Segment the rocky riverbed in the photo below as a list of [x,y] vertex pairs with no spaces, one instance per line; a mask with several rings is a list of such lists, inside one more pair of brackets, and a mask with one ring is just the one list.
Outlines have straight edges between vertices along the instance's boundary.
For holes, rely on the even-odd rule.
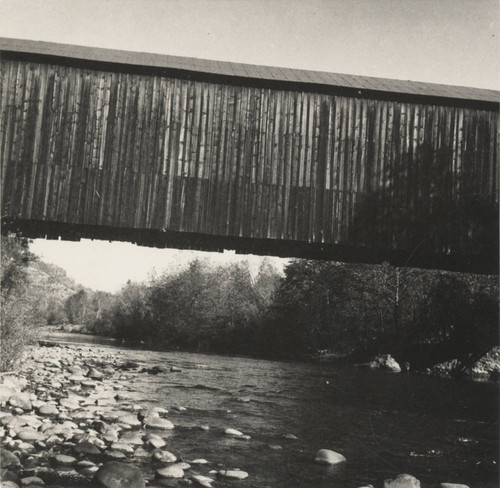
[[[182,373],[182,369],[174,364],[145,366],[129,360],[124,352],[117,349],[68,345],[35,348],[29,353],[20,371],[1,376],[0,392],[1,410],[0,417],[2,486],[11,488],[24,486],[130,488],[192,485],[206,487],[223,487],[245,482],[245,486],[260,486],[252,481],[252,473],[231,464],[195,456],[185,459],[178,451],[171,434],[176,427],[174,413],[181,413],[186,407],[168,404],[153,406],[136,403],[127,393],[133,389],[133,384],[146,376],[168,373]],[[326,449],[306,454],[311,464],[330,465],[348,462],[342,454]],[[409,474],[384,482],[384,488],[419,488],[420,482]],[[218,435],[234,438],[236,442],[253,442],[253,438],[229,424],[225,429],[219,429]],[[200,423],[191,427],[190,436],[197,436],[210,429],[210,425]],[[280,445],[268,445],[271,450],[283,449]],[[244,403],[250,400],[242,396],[238,401]],[[296,440],[292,434],[288,434],[287,440]],[[463,486],[447,484],[446,488]]]

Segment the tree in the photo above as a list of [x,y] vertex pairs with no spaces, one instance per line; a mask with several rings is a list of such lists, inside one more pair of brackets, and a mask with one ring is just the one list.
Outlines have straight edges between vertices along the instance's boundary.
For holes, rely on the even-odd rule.
[[24,238],[12,234],[1,237],[1,291],[0,296],[1,300],[0,323],[1,343],[0,370],[4,371],[15,367],[21,358],[25,347],[35,341],[37,331],[36,327],[39,323],[38,305],[39,301],[37,292],[31,287],[27,268],[30,262],[34,261],[35,257],[29,250],[29,241]]
[[142,284],[131,282],[130,279],[122,289],[113,305],[111,323],[117,337],[123,339],[134,342],[139,342],[151,337],[151,316],[148,304],[148,291],[146,286]]
[[89,299],[88,294],[86,290],[82,288],[78,291],[66,299],[65,308],[66,313],[69,323],[74,324],[83,325],[86,320],[89,307]]

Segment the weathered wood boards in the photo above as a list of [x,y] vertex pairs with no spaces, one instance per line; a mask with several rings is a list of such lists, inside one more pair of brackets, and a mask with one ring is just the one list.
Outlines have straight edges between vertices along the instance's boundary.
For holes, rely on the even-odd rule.
[[453,255],[486,262],[491,269],[498,251],[498,104],[446,103],[416,97],[414,101],[370,94],[346,96],[330,90],[305,91],[303,86],[271,86],[205,81],[202,75],[193,79],[179,75],[97,69],[81,63],[26,61],[11,54],[2,58],[1,119],[0,146],[2,157],[2,218],[117,228],[163,230],[219,237],[280,240],[378,250],[434,255]]

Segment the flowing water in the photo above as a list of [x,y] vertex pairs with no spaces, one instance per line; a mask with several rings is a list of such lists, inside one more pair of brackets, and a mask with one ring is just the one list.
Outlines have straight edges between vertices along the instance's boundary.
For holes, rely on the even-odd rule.
[[[218,487],[240,485],[250,487],[353,488],[369,483],[380,487],[383,479],[406,473],[416,476],[424,487],[439,486],[440,482],[465,483],[472,487],[498,487],[499,430],[498,383],[435,378],[421,375],[392,374],[327,364],[273,361],[247,358],[187,353],[155,352],[120,348],[125,358],[139,362],[142,368],[157,365],[182,368],[178,373],[167,372],[154,375],[135,372],[124,393],[133,401],[145,406],[161,406],[170,410],[168,417],[177,427],[169,433],[167,448],[184,459],[205,458],[211,462],[207,470],[221,465],[226,468],[239,468],[249,473],[249,478],[241,482],[216,481]],[[348,461],[330,468],[312,463],[315,452],[323,447],[343,454]],[[230,426],[252,436],[248,441],[223,435],[223,430]],[[174,406],[185,406],[187,411],[175,412]],[[286,434],[293,434],[298,439],[286,439]],[[211,427],[206,431],[199,428],[205,424]]]

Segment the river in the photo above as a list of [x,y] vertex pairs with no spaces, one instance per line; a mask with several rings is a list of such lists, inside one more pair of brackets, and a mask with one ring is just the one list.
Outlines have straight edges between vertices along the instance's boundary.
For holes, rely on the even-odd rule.
[[[136,361],[143,367],[158,365],[181,368],[179,373],[166,372],[155,375],[137,373],[127,386],[125,393],[131,401],[146,406],[161,406],[170,409],[169,419],[177,426],[169,435],[167,448],[186,459],[206,458],[216,465],[232,466],[248,472],[250,477],[241,484],[248,487],[352,488],[370,483],[380,487],[384,478],[393,478],[403,472],[418,477],[424,487],[439,486],[440,482],[466,483],[473,488],[499,486],[498,464],[499,452],[499,387],[497,383],[437,378],[421,375],[393,374],[328,364],[290,362],[178,352],[154,352],[99,345],[94,347],[110,347],[123,351],[125,359]],[[314,464],[311,459],[321,447],[343,453],[348,462],[330,468]],[[228,426],[251,436],[248,441],[220,434]],[[67,335],[49,337],[70,342],[77,336]],[[234,486],[235,482],[218,481],[216,486]],[[186,406],[186,411],[178,412],[171,409],[175,406]],[[207,432],[198,428],[204,424],[211,427]],[[286,434],[293,434],[298,439],[286,439]]]

